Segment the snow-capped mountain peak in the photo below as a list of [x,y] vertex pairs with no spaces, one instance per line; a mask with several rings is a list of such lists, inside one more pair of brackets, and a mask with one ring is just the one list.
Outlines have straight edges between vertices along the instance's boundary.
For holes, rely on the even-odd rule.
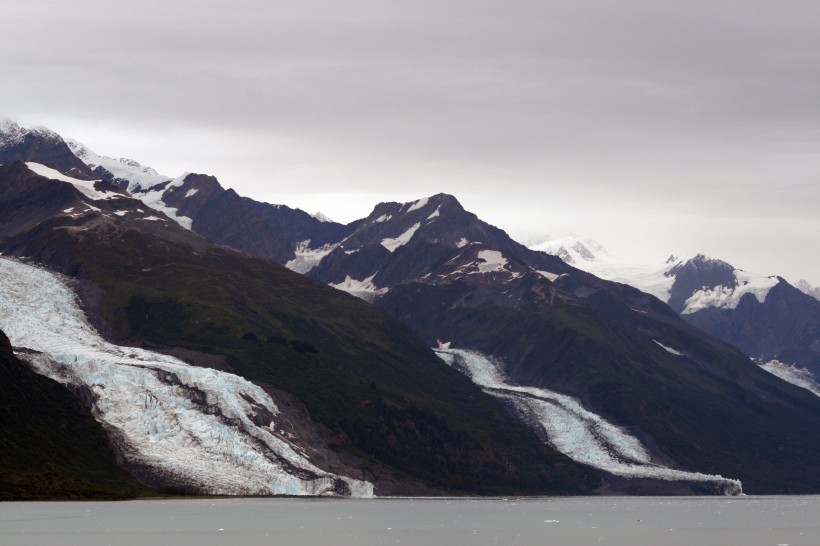
[[559,257],[567,263],[583,269],[582,263],[599,261],[609,256],[609,254],[604,246],[595,241],[587,239],[582,239],[573,235],[568,235],[563,237],[547,241],[531,246],[531,249],[545,252]]
[[612,254],[601,244],[593,240],[581,238],[574,234],[543,242],[529,248],[557,256],[567,263],[604,279],[631,285],[664,301],[669,301],[671,287],[676,280],[667,274],[671,268],[681,263],[680,259],[672,255],[664,262],[639,262],[622,258]]
[[153,168],[145,166],[134,160],[126,158],[117,158],[99,155],[78,141],[69,138],[64,141],[73,153],[103,179],[111,181],[132,192],[149,188],[170,180],[170,178],[156,172]]
[[22,127],[10,119],[2,119],[0,122],[0,146],[7,146],[22,143],[27,136],[30,135],[51,141],[61,141],[61,137],[53,131],[43,126],[37,126],[29,129]]
[[318,211],[312,215],[315,218],[321,222],[325,223],[330,222],[334,222],[334,220],[329,217],[321,212],[322,211]]

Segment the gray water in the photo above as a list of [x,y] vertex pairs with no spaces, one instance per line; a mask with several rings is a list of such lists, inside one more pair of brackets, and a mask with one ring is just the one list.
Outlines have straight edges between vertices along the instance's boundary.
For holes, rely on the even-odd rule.
[[364,500],[319,499],[192,499],[115,502],[54,502],[0,503],[0,545],[144,545],[167,544],[197,546],[263,544],[302,545],[361,545],[394,544],[415,545],[580,544],[635,545],[820,545],[820,496],[794,496],[790,497],[740,497],[728,498],[634,497],[510,499],[386,499]]

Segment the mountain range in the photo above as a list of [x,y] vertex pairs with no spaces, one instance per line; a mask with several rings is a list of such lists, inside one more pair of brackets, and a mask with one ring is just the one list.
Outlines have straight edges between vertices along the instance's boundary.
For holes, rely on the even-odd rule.
[[[464,209],[455,197],[443,193],[408,203],[379,203],[368,217],[343,226],[285,206],[257,202],[224,188],[213,176],[187,173],[172,180],[134,161],[103,157],[46,129],[26,130],[6,121],[0,135],[0,246],[5,310],[0,328],[6,331],[20,359],[82,395],[107,433],[122,466],[142,484],[167,491],[355,495],[433,493],[523,494],[613,492],[646,493],[817,493],[820,438],[804,431],[819,429],[819,396],[768,373],[739,350],[690,323],[677,293],[666,298],[592,275],[558,256],[525,247]],[[738,275],[733,284],[721,275],[699,288],[701,301],[721,301],[728,285],[738,294],[734,310],[747,305]],[[207,459],[224,466],[222,481],[189,462]],[[72,327],[21,317],[68,316]],[[173,447],[177,441],[202,447],[199,452]],[[66,352],[67,339],[87,340]],[[137,396],[142,413],[127,414]],[[685,262],[675,278],[691,277]]]
[[804,280],[801,289],[777,275],[768,276],[743,271],[721,260],[707,257],[701,254],[685,259],[672,255],[663,263],[635,263],[613,256],[601,245],[596,242],[569,236],[534,245],[532,248],[561,256],[568,263],[603,278],[628,284],[653,295],[666,302],[688,322],[709,333],[734,345],[769,370],[794,380],[806,382],[815,392],[819,392],[820,362],[820,302],[812,294],[810,286]]

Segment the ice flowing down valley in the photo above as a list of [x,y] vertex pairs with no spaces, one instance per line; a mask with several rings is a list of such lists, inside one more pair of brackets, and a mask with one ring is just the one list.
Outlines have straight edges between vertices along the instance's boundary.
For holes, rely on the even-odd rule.
[[93,396],[93,413],[109,432],[129,464],[146,474],[161,477],[160,482],[208,494],[251,495],[332,495],[373,496],[371,483],[329,473],[314,466],[276,427],[277,405],[262,388],[234,374],[191,366],[176,358],[136,348],[118,346],[105,341],[88,323],[74,293],[59,277],[45,270],[0,257],[0,327],[37,371],[66,385],[88,389]]
[[435,351],[445,362],[466,374],[484,391],[509,403],[522,418],[546,435],[549,442],[559,451],[576,461],[625,478],[651,478],[672,481],[701,482],[716,493],[735,495],[742,493],[741,482],[716,475],[710,475],[673,469],[654,463],[649,453],[639,440],[600,416],[587,410],[576,399],[541,388],[512,385],[505,381],[498,362],[478,352],[447,348],[443,346]]

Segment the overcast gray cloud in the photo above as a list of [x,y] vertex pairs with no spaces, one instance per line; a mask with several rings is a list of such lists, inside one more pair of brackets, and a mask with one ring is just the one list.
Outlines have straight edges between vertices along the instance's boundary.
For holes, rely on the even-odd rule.
[[377,200],[405,200],[440,191],[455,193],[468,208],[511,232],[524,231],[561,235],[570,230],[598,239],[622,254],[655,257],[670,252],[708,252],[751,270],[820,282],[820,3],[813,1],[485,1],[216,1],[60,2],[0,0],[0,113],[22,123],[44,124],[105,154],[130,156],[172,176],[186,169],[212,173],[242,194],[322,211],[345,221],[366,214]]

